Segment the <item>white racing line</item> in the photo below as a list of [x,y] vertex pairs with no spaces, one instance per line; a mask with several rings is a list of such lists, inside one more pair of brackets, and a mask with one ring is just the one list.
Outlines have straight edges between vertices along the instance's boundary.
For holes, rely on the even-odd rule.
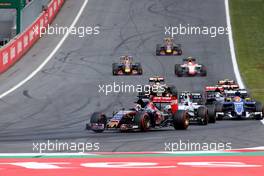
[[233,34],[232,29],[230,17],[229,4],[229,0],[225,0],[225,5],[226,19],[227,27],[229,28],[230,32],[228,36],[229,36],[229,42],[231,57],[234,70],[234,71],[236,78],[237,82],[242,89],[246,87],[245,86],[243,82],[240,74],[239,69],[237,62],[235,51],[233,38]]
[[[13,92],[22,86],[34,77],[38,72],[42,70],[45,65],[51,60],[56,53],[61,47],[70,34],[68,30],[53,50],[39,67],[35,70],[23,80],[17,84],[15,85],[5,92],[1,94],[0,95],[0,99],[1,99]],[[75,17],[73,22],[71,23],[70,28],[73,28],[76,24],[81,16],[88,2],[88,0],[84,0],[84,2],[81,7],[76,17]]]

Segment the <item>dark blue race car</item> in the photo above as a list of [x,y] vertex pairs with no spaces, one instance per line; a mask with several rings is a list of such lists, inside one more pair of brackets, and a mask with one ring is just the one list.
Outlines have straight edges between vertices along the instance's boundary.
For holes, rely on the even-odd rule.
[[245,90],[241,90],[235,92],[234,96],[230,96],[224,99],[226,100],[220,104],[217,105],[220,110],[216,113],[217,119],[222,120],[220,119],[227,118],[235,118],[240,119],[244,118],[260,120],[263,119],[264,111],[263,105],[259,102],[257,102],[248,97],[245,97]]

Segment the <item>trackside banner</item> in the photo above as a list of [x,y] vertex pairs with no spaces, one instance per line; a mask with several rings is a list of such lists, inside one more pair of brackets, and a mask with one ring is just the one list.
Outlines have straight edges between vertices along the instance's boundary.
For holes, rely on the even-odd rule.
[[2,73],[6,71],[23,56],[35,43],[40,37],[40,29],[44,29],[43,28],[48,26],[53,20],[62,6],[64,2],[64,0],[52,0],[47,7],[33,23],[23,32],[17,36],[6,45],[2,48],[0,50],[0,73]]

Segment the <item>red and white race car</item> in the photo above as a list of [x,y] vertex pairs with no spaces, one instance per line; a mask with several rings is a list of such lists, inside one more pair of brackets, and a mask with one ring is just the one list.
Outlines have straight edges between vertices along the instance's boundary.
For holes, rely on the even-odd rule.
[[190,57],[183,59],[183,64],[176,64],[175,67],[175,74],[180,77],[183,76],[198,76],[196,75],[202,76],[206,76],[207,74],[207,70],[205,66],[197,63],[195,58],[191,57]]

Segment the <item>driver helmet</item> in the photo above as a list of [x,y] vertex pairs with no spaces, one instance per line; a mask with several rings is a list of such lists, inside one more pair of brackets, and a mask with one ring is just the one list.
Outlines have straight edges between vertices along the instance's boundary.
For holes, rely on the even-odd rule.
[[241,93],[238,91],[236,92],[235,93],[236,98],[237,97],[241,97]]
[[135,110],[138,111],[140,111],[142,108],[140,104],[136,104],[135,106]]
[[130,61],[129,56],[124,56],[124,62],[129,62]]
[[184,105],[188,105],[188,95],[184,95],[182,101],[182,102]]
[[170,111],[171,109],[171,105],[166,105],[164,109],[166,111]]
[[141,98],[139,99],[135,102],[135,103],[141,106],[142,108],[144,106],[144,102]]
[[221,97],[221,93],[220,92],[216,92],[215,98],[216,96],[216,98],[220,98]]

